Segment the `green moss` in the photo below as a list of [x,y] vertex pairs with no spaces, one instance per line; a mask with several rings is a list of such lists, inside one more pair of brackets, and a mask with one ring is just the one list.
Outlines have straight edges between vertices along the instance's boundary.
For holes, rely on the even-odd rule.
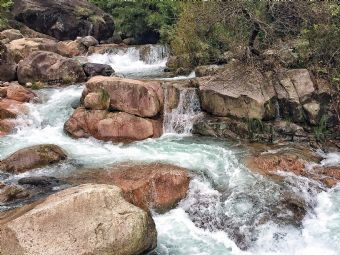
[[104,104],[108,101],[110,100],[110,96],[109,94],[105,89],[101,88],[100,91],[100,99],[102,104]]
[[83,7],[76,7],[75,11],[76,15],[76,16],[83,17],[88,17],[94,14],[94,11],[91,10]]

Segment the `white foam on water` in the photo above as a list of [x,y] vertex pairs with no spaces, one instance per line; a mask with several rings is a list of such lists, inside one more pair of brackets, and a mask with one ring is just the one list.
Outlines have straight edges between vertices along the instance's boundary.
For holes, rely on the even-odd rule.
[[[192,130],[195,119],[199,118],[202,114],[201,115],[200,101],[197,89],[193,88],[185,88],[180,90],[179,101],[178,106],[174,109],[169,110],[165,110],[164,114],[163,129],[164,133],[171,133],[189,135],[192,133]],[[167,97],[165,97],[165,105],[164,109],[168,109],[167,105],[168,101]],[[168,94],[166,90],[165,95]]]
[[166,65],[168,55],[166,47],[159,45],[155,45],[153,46],[149,46],[150,50],[142,56],[142,53],[140,47],[132,47],[117,49],[112,52],[101,54],[93,54],[88,57],[88,61],[94,63],[107,64],[111,66],[115,71],[118,74],[129,77],[136,77],[161,76]]

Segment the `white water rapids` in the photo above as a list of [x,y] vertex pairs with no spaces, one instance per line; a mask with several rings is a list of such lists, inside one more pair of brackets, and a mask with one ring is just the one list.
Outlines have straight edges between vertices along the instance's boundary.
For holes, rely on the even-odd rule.
[[[296,255],[338,255],[340,251],[340,186],[316,193],[318,185],[305,179],[287,175],[285,183],[279,184],[250,172],[240,162],[247,151],[225,141],[209,138],[178,135],[174,133],[168,133],[157,139],[151,139],[126,145],[100,141],[93,139],[72,139],[63,132],[63,125],[72,112],[71,104],[80,97],[84,85],[74,85],[64,88],[38,90],[39,95],[44,101],[39,104],[29,104],[30,114],[21,118],[22,124],[14,133],[0,139],[0,159],[19,149],[32,145],[51,143],[61,146],[69,155],[69,159],[61,164],[40,169],[33,172],[10,177],[5,181],[13,181],[27,175],[38,175],[65,176],[70,175],[85,168],[98,168],[122,162],[163,162],[185,167],[197,176],[191,181],[189,194],[176,208],[163,215],[153,214],[158,233],[158,243],[157,254],[162,255]],[[282,195],[288,192],[297,198],[304,198],[310,206],[301,226],[289,224],[292,217],[288,211],[278,206]],[[140,61],[129,56],[119,55],[112,58],[126,58],[133,63],[121,62],[123,69],[130,65],[129,72],[134,72],[133,66],[136,66],[136,74],[141,69]],[[336,154],[326,154],[324,164],[340,164],[340,155]],[[193,101],[185,102],[188,98],[185,91],[179,103],[191,106]],[[190,109],[179,108],[176,113],[178,118],[182,114],[190,114]],[[154,71],[164,64],[157,61],[155,69],[149,68]],[[264,224],[259,224],[262,219],[267,219]],[[181,125],[190,125],[190,120]],[[141,65],[150,65],[144,61]],[[168,132],[175,132],[168,127]],[[239,247],[246,248],[242,251]]]

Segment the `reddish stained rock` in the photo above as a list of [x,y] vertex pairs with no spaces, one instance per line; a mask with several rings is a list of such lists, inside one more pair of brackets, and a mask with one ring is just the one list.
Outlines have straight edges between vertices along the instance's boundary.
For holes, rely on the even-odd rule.
[[312,154],[312,152],[307,150],[298,152],[298,151],[293,150],[290,152],[282,152],[262,154],[248,157],[245,162],[247,167],[251,170],[259,173],[263,175],[268,176],[276,180],[282,180],[283,178],[278,175],[276,171],[282,171],[289,172],[293,173],[298,176],[303,176],[308,178],[322,183],[328,187],[334,187],[340,179],[340,167],[329,167],[317,166],[310,170],[305,167],[307,163],[313,162],[317,164],[320,160],[317,156]]
[[247,166],[251,169],[259,172],[259,173],[267,175],[280,170],[285,171],[292,172],[297,175],[301,175],[304,171],[305,165],[307,162],[304,160],[300,159],[298,155],[287,153],[283,153],[279,154],[264,154],[257,156],[248,158],[246,161]]
[[17,100],[5,99],[1,99],[0,102],[0,119],[15,118],[18,116],[27,112],[27,109],[25,105],[21,102],[15,101]]
[[67,158],[67,156],[59,146],[53,145],[47,144],[49,145],[39,145],[33,146],[19,150],[9,156],[5,159],[0,162],[0,171],[19,173],[27,171],[36,168],[46,166],[53,163],[56,163]]
[[83,95],[85,97],[87,93],[96,92],[100,89],[107,91],[110,98],[110,107],[115,110],[123,111],[132,114],[143,117],[153,117],[157,115],[161,112],[163,105],[163,90],[159,81],[142,81],[122,78],[114,77],[95,76],[88,81],[86,85],[86,89]]
[[64,130],[74,138],[86,138],[92,136],[100,140],[119,142],[129,142],[138,140],[142,140],[159,135],[159,130],[157,126],[153,124],[153,120],[141,118],[124,112],[110,112],[103,110],[93,110],[89,111],[82,107],[78,107],[74,112],[64,126]]
[[2,119],[4,120],[0,120],[0,137],[5,135],[11,132],[15,127],[18,121],[15,119]]
[[92,182],[104,184],[112,184],[120,187],[123,191],[124,198],[131,203],[145,210],[153,209],[162,213],[176,206],[179,201],[186,197],[187,192],[189,188],[190,177],[188,172],[189,171],[183,168],[171,165],[156,163],[151,164],[133,165],[119,165],[107,170],[97,170],[88,172],[72,178],[71,182],[82,183]]
[[35,98],[37,98],[37,95],[33,92],[27,89],[20,85],[16,84],[13,84],[7,87],[7,98],[13,100],[15,100],[21,102],[29,102]]

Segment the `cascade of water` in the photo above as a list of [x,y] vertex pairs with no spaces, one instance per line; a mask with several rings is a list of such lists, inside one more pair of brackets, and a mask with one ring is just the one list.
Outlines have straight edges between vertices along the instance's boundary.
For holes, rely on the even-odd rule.
[[[192,130],[194,121],[196,119],[201,115],[201,111],[199,98],[198,94],[197,89],[193,88],[187,88],[180,90],[179,100],[177,108],[168,110],[167,104],[165,107],[164,116],[163,129],[165,133],[190,134]],[[168,91],[166,91],[165,104],[169,103],[167,97]]]
[[88,61],[94,63],[107,64],[111,66],[115,71],[118,74],[129,77],[137,77],[160,76],[163,72],[166,65],[168,54],[168,50],[166,46],[160,45],[149,45],[141,47],[136,47],[118,48],[112,49],[109,53],[101,54],[95,54],[88,56]]

